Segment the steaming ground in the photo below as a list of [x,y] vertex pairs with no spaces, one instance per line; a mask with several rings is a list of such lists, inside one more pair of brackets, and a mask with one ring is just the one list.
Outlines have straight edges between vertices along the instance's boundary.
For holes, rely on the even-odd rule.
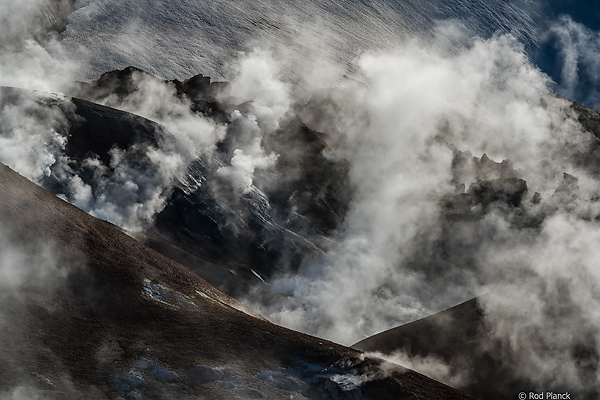
[[[282,324],[349,343],[392,326],[410,321],[487,291],[490,287],[518,277],[532,266],[505,259],[524,239],[539,240],[539,231],[513,223],[515,208],[492,207],[468,223],[445,222],[443,205],[445,196],[468,189],[477,181],[503,178],[501,171],[478,171],[473,161],[463,169],[457,168],[457,150],[500,162],[507,159],[508,175],[526,180],[528,192],[524,199],[523,209],[536,206],[531,202],[535,191],[547,202],[566,172],[578,176],[586,198],[591,198],[597,190],[594,175],[578,166],[578,154],[589,152],[592,139],[568,113],[568,103],[555,98],[544,106],[540,100],[548,93],[549,78],[529,63],[518,43],[506,36],[476,43],[471,49],[452,55],[437,52],[421,43],[406,46],[398,52],[365,56],[359,64],[368,85],[347,90],[341,113],[327,116],[330,124],[343,126],[343,153],[351,160],[350,179],[355,191],[342,231],[325,256],[306,260],[297,276],[286,276],[272,282],[269,290],[282,296],[274,309],[254,304],[265,315]],[[596,205],[584,203],[593,211]]]
[[[599,212],[597,138],[580,125],[582,111],[563,98],[549,96],[554,89],[597,108],[596,78],[598,33],[567,16],[542,23],[532,16],[546,7],[495,2],[466,16],[465,3],[421,9],[417,3],[379,3],[365,11],[362,3],[291,5],[284,11],[267,2],[247,6],[149,3],[90,2],[73,14],[62,43],[47,50],[36,45],[15,59],[4,56],[0,62],[0,83],[67,93],[73,90],[65,81],[96,79],[100,73],[133,64],[161,77],[183,79],[200,72],[232,81],[230,93],[221,93],[216,100],[229,105],[223,119],[191,112],[189,102],[178,97],[175,85],[136,74],[134,92],[124,97],[108,95],[94,100],[147,118],[159,124],[157,140],[152,146],[111,150],[111,162],[100,165],[94,157],[78,160],[96,172],[106,186],[94,188],[79,179],[71,160],[61,159],[67,138],[59,134],[69,126],[64,110],[28,97],[14,101],[3,96],[1,160],[39,183],[51,168],[61,166],[66,198],[84,210],[131,230],[143,230],[167,204],[169,194],[194,160],[213,157],[228,136],[226,156],[212,158],[216,178],[210,183],[217,203],[245,223],[241,203],[263,204],[268,193],[284,186],[276,169],[291,150],[272,139],[297,115],[309,128],[328,134],[322,156],[347,161],[350,198],[341,226],[326,233],[312,232],[303,237],[316,251],[302,251],[299,263],[286,253],[276,261],[278,273],[245,295],[244,301],[274,323],[346,344],[446,308],[500,286],[534,278],[536,291],[513,286],[515,295],[482,304],[494,333],[519,357],[519,369],[539,372],[537,381],[596,387],[596,379],[581,380],[568,349],[581,338],[565,327],[584,322],[591,343],[597,343],[600,324],[596,311],[597,277],[595,239]],[[550,78],[532,62],[541,47],[556,44]],[[323,19],[303,31],[298,27],[317,7]],[[130,163],[126,153],[142,155],[145,164]],[[259,174],[276,176],[268,185],[259,185]],[[548,312],[544,304],[556,304],[560,312]],[[454,384],[464,378],[445,376]],[[222,225],[240,227],[229,220]],[[15,66],[26,59],[20,71]]]
[[1,360],[0,377],[0,399],[62,398],[71,399],[178,398],[242,399],[253,398],[286,399],[395,398],[468,399],[472,397],[411,371],[374,359],[365,358],[362,353],[319,338],[304,335],[272,324],[176,263],[162,256],[123,233],[118,227],[92,217],[32,183],[4,165],[0,165],[2,233],[2,285],[0,323]]

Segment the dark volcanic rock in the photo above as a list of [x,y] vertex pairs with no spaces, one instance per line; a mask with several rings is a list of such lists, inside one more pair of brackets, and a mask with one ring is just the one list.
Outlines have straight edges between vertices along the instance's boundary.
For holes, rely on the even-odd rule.
[[[298,117],[291,116],[274,132],[261,140],[266,153],[278,154],[277,165],[270,171],[255,170],[254,184],[260,191],[249,193],[239,199],[233,199],[231,191],[217,176],[217,169],[227,164],[244,133],[229,121],[229,114],[235,110],[245,113],[249,105],[221,104],[215,100],[216,93],[227,93],[227,83],[210,82],[210,78],[199,75],[184,81],[164,81],[133,67],[124,69],[105,73],[97,81],[79,88],[79,95],[97,102],[109,98],[126,103],[130,98],[141,95],[140,88],[147,84],[171,86],[178,97],[190,100],[190,110],[228,126],[227,136],[218,145],[218,150],[212,159],[202,158],[191,164],[185,181],[190,181],[193,187],[179,186],[174,189],[163,210],[156,217],[155,229],[144,236],[157,239],[147,243],[153,246],[161,236],[187,253],[215,264],[226,266],[244,280],[256,281],[256,273],[268,278],[277,271],[297,268],[303,258],[322,247],[321,236],[334,234],[341,226],[350,197],[347,162],[336,155],[327,142],[327,136],[306,127]],[[231,293],[235,293],[230,276],[212,282]],[[123,137],[131,137],[126,130],[118,130]]]
[[466,182],[490,180],[515,178],[519,176],[519,171],[515,170],[510,160],[504,160],[501,162],[492,161],[485,153],[479,158],[473,156],[470,151],[463,151],[453,148],[453,157],[451,166],[452,176],[452,183],[456,185],[464,184]]
[[116,96],[117,100],[122,101],[139,90],[140,85],[168,85],[173,87],[178,96],[187,98],[193,101],[204,101],[211,106],[217,108],[216,97],[222,93],[226,97],[229,93],[230,85],[226,82],[211,82],[211,78],[200,74],[183,81],[175,80],[169,81],[158,78],[136,67],[130,66],[120,70],[110,71],[102,74],[98,80],[90,83],[77,82],[70,88],[74,96],[97,102],[102,102],[107,98]]
[[564,149],[567,154],[570,153],[570,158],[573,164],[586,170],[595,175],[600,174],[600,112],[584,106],[557,94],[554,94],[543,97],[542,101],[545,106],[552,109],[564,119],[571,118],[576,120],[580,125],[582,132],[576,132],[582,137],[570,144],[566,144]]
[[[477,219],[483,216],[493,207],[500,207],[519,208],[528,191],[527,183],[518,177],[520,171],[514,170],[511,160],[504,160],[499,163],[492,160],[484,153],[481,158],[473,157],[470,152],[464,152],[454,149],[453,159],[451,164],[452,178],[451,182],[457,187],[455,193],[445,195],[442,199],[442,209],[447,220],[464,220]],[[468,188],[465,193],[465,182],[471,182]]]
[[523,198],[527,191],[527,185],[524,180],[516,178],[509,178],[505,179],[498,179],[486,181],[480,181],[472,184],[466,194],[471,197],[474,204],[481,204],[487,206],[495,202],[502,202],[514,207],[519,207]]
[[[600,112],[589,108],[575,102],[565,97],[558,94],[554,94],[549,97],[551,98],[560,99],[558,100],[565,102],[571,110],[575,112],[578,121],[586,131],[592,133],[595,137],[600,139]],[[549,99],[545,99],[546,103],[550,101]]]
[[[144,95],[144,85],[164,85],[182,100],[189,102],[190,110],[227,126],[227,136],[218,145],[217,151],[213,156],[200,158],[190,165],[183,184],[174,188],[162,211],[156,217],[154,228],[144,234],[148,238],[154,238],[147,244],[156,245],[163,238],[185,252],[214,264],[226,267],[227,275],[211,282],[233,294],[239,289],[245,291],[246,283],[235,289],[237,278],[232,280],[230,270],[244,281],[260,282],[257,277],[267,278],[282,270],[295,270],[305,256],[321,249],[325,245],[322,236],[335,234],[341,226],[350,197],[348,177],[349,164],[336,154],[327,143],[327,136],[306,127],[299,118],[291,115],[281,124],[280,128],[261,139],[265,153],[278,155],[276,166],[268,171],[257,169],[254,173],[254,184],[257,190],[235,199],[230,187],[218,177],[217,170],[230,162],[233,153],[244,140],[244,130],[230,121],[230,115],[235,109],[242,114],[248,112],[249,104],[238,105],[221,103],[214,99],[218,93],[227,94],[227,83],[211,82],[209,77],[198,75],[182,82],[161,80],[133,67],[105,73],[96,82],[76,88],[75,93],[90,100],[99,101],[110,99],[111,105],[133,101]],[[122,138],[138,143],[127,130],[117,129]]]
[[563,179],[560,184],[554,192],[554,196],[561,197],[565,201],[572,201],[579,197],[579,189],[578,180],[576,177],[566,173],[563,174]]
[[409,357],[429,357],[436,359],[449,366],[451,373],[457,375],[466,370],[469,382],[461,388],[467,392],[482,399],[506,399],[516,396],[523,390],[533,390],[528,381],[512,373],[510,366],[504,364],[501,344],[493,338],[484,321],[484,313],[476,298],[434,315],[378,334],[352,345],[352,347],[368,352],[376,352],[391,355],[397,352],[403,352]]
[[96,102],[109,96],[115,96],[119,99],[122,100],[133,93],[137,90],[141,80],[146,80],[156,84],[166,82],[136,67],[130,66],[120,70],[115,70],[102,74],[98,80],[89,84],[81,84],[80,88],[82,92],[76,93],[76,95]]
[[159,138],[166,136],[167,134],[163,127],[146,119],[132,114],[79,99],[73,98],[72,102],[75,106],[74,114],[68,134],[68,141],[66,145],[66,155],[78,161],[82,161],[86,158],[97,156],[106,165],[110,164],[110,151],[115,147],[125,151],[135,144],[154,147],[158,147]]
[[212,82],[210,77],[199,74],[186,80],[185,79],[181,85],[184,91],[192,100],[197,101],[205,99],[214,99],[221,94],[225,96],[228,96],[230,92],[230,84],[227,82]]
[[[271,136],[263,139],[266,144],[266,151],[280,154],[273,172],[256,170],[254,183],[260,191],[248,193],[225,208],[231,195],[227,187],[220,186],[214,165],[202,160],[195,162],[190,170],[193,180],[207,182],[191,191],[176,187],[162,212],[157,215],[155,224],[157,232],[167,237],[187,252],[216,264],[226,265],[239,276],[235,280],[227,279],[217,285],[233,294],[242,287],[236,289],[232,283],[239,279],[257,283],[255,272],[266,278],[286,267],[293,272],[305,256],[319,249],[321,235],[331,235],[340,229],[350,197],[348,178],[348,165],[345,160],[325,157],[328,147],[323,135],[309,129],[297,119],[292,119]],[[226,160],[233,150],[234,134],[229,134],[219,146],[219,152]]]
[[[236,199],[218,176],[217,170],[228,162],[235,147],[238,133],[235,128],[230,129],[213,158],[204,157],[190,164],[187,176],[181,176],[181,184],[173,185],[162,180],[158,166],[147,154],[158,149],[168,152],[174,141],[172,135],[161,125],[136,115],[76,98],[51,97],[11,88],[2,88],[2,102],[8,106],[27,100],[62,114],[63,125],[56,127],[56,131],[66,139],[64,149],[55,149],[55,161],[40,181],[43,187],[76,203],[78,194],[72,183],[74,176],[88,186],[94,199],[110,196],[119,202],[125,196],[121,186],[131,180],[138,188],[129,201],[144,203],[164,187],[165,206],[138,237],[153,248],[178,261],[230,294],[240,294],[283,268],[294,270],[306,255],[319,250],[323,235],[332,235],[340,228],[350,196],[347,177],[349,165],[329,148],[324,135],[309,129],[297,118],[292,118],[278,130],[264,140],[266,151],[279,153],[276,169],[277,173],[259,170],[255,171],[255,185],[259,189]],[[115,79],[130,79],[134,71],[117,75]],[[133,202],[122,207],[134,206]]]
[[[12,368],[0,368],[0,391],[52,398],[173,398],[202,397],[214,399],[257,398],[288,399],[292,396],[329,399],[344,398],[359,392],[366,399],[466,399],[470,397],[409,370],[390,366],[384,374],[377,359],[363,359],[357,351],[273,325],[174,262],[149,249],[108,223],[96,219],[38,187],[0,164],[0,218],[4,232],[3,255],[10,250],[18,264],[10,264],[5,257],[1,269],[18,267],[27,279],[16,279],[17,275],[2,283],[0,334],[2,364]],[[40,264],[31,258],[44,247],[39,244],[48,244],[42,259],[56,262]]]

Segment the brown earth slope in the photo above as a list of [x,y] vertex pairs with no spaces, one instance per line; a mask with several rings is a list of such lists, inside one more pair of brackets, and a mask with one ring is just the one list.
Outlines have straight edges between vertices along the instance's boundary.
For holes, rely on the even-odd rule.
[[271,324],[176,263],[139,243],[111,224],[94,218],[38,187],[5,166],[0,164],[1,293],[0,305],[0,397],[19,398],[186,398],[226,399],[249,398],[289,399],[466,399],[471,397],[410,370],[365,357],[358,351]]

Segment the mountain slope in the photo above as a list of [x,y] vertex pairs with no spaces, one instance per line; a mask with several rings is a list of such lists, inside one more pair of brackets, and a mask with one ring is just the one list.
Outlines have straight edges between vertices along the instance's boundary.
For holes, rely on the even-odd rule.
[[[433,315],[371,336],[351,346],[362,351],[382,355],[391,360],[417,360],[424,369],[429,365],[444,365],[446,377],[457,377],[460,382],[457,386],[465,392],[483,399],[504,399],[517,397],[521,392],[543,392],[568,393],[574,398],[595,399],[599,394],[594,385],[597,368],[598,353],[595,347],[595,333],[587,328],[587,321],[578,321],[577,311],[570,310],[571,305],[568,299],[563,298],[559,301],[548,296],[540,314],[534,300],[523,297],[512,312],[503,307],[515,300],[515,292],[536,293],[541,287],[548,288],[546,284],[537,279],[531,279],[514,286],[510,286],[475,298]],[[561,354],[564,364],[573,362],[576,367],[573,372],[579,383],[561,381],[560,376],[550,383],[544,382],[539,371],[524,368],[523,358],[528,355],[519,354],[518,341],[523,340],[522,335],[534,327],[538,318],[555,318],[555,325],[546,322],[545,329],[551,329],[556,340],[550,347],[547,339],[538,334],[536,343],[527,344],[538,351],[537,355],[551,354],[553,358]],[[440,370],[429,369],[429,376],[436,378]],[[511,332],[510,336],[503,332],[503,328]],[[496,319],[501,311],[501,320]],[[526,318],[521,323],[518,318]]]
[[50,398],[186,398],[200,395],[209,398],[331,398],[462,399],[468,396],[409,370],[363,358],[359,352],[270,324],[174,262],[145,247],[109,223],[96,219],[38,187],[3,165],[0,169],[0,216],[4,233],[3,254],[13,253],[12,257],[3,257],[1,271],[6,276],[1,299],[0,339],[3,347],[1,374],[2,390],[15,396]]
[[[472,374],[472,383],[462,389],[483,398],[508,398],[519,393],[519,387],[510,378],[516,378],[501,363],[502,359],[497,359],[492,356],[500,350],[486,326],[483,310],[478,303],[478,299],[472,299],[449,309],[425,318],[374,335],[350,346],[366,352],[379,353],[390,356],[401,352],[410,358],[419,357],[437,359],[450,366],[452,374],[458,374],[462,368]],[[488,351],[482,350],[488,347]]]

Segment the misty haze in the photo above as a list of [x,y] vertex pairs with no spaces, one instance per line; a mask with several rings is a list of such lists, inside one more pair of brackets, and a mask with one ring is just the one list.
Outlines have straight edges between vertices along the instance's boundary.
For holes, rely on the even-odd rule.
[[600,6],[591,1],[470,0],[272,1],[251,2],[178,0],[0,0],[0,399],[459,399],[600,398],[600,110]]

